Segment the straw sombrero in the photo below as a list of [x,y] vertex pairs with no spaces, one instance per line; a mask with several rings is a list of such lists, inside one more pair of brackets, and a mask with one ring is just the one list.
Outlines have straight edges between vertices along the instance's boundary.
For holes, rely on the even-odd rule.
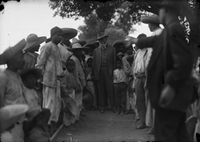
[[75,38],[73,38],[72,41],[72,45],[76,43],[78,43],[82,46],[83,46],[87,43],[86,42],[85,40],[79,40]]
[[27,112],[29,108],[28,105],[20,104],[16,104],[18,105],[8,105],[0,109],[0,133],[1,133],[7,130],[8,129],[18,121],[22,118],[23,115]]
[[25,39],[21,39],[23,40],[20,40],[17,44],[12,47],[7,48],[0,56],[0,65],[6,64],[8,60],[18,53],[18,52],[22,51],[26,44],[26,43]]
[[45,36],[41,37],[39,37],[35,34],[31,34],[27,36],[29,37],[26,38],[26,43],[27,41],[25,48],[24,47],[23,51],[28,51],[33,49],[42,43],[46,40],[46,37]]
[[63,32],[63,36],[65,36],[65,38],[71,39],[75,37],[77,34],[77,30],[72,28],[61,28],[61,29]]
[[88,49],[84,47],[79,43],[78,42],[73,44],[72,43],[72,48],[67,49],[72,52],[75,51],[80,50],[84,50]]

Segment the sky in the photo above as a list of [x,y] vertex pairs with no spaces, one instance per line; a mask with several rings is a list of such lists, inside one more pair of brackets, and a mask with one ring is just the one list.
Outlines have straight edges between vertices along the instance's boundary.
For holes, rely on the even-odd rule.
[[[57,26],[61,28],[73,28],[77,29],[79,26],[84,25],[83,18],[79,19],[80,20],[75,20],[71,18],[65,18],[63,19],[59,16],[53,17],[54,11],[50,8],[48,4],[49,0],[21,0],[20,2],[14,1],[10,1],[6,3],[4,3],[4,7],[5,7],[3,11],[0,11],[0,45],[0,55],[7,48],[14,45],[19,41],[24,38],[26,39],[26,38],[29,34],[34,33],[38,35],[39,36],[43,36],[50,37],[50,29],[56,26]],[[130,35],[135,37],[141,33],[145,33],[147,35],[151,35],[151,33],[148,28],[149,27],[145,24],[140,24],[142,25],[136,25],[132,26],[136,29],[136,31]]]

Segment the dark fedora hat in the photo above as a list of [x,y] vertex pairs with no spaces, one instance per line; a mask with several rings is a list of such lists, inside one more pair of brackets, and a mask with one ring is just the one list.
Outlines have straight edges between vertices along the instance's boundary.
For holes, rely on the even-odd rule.
[[97,40],[99,40],[103,38],[108,38],[109,36],[108,35],[103,33],[102,31],[101,33],[97,34]]
[[71,39],[75,37],[77,34],[78,33],[76,29],[70,28],[61,28],[61,29],[63,32],[63,36],[65,36],[65,38]]

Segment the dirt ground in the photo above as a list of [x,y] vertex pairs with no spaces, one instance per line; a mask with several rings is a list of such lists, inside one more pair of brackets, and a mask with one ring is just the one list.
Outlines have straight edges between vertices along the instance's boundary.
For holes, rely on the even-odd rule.
[[103,115],[98,111],[86,111],[88,112],[83,112],[87,115],[79,122],[83,125],[81,126],[77,124],[73,126],[67,127],[63,127],[61,130],[53,140],[53,142],[133,142],[152,141],[154,140],[153,135],[147,135],[146,132],[147,132],[149,128],[144,129],[142,130],[138,130],[136,129],[136,125],[134,122],[134,114],[130,114],[124,115],[123,114],[117,115],[110,111],[106,111]]

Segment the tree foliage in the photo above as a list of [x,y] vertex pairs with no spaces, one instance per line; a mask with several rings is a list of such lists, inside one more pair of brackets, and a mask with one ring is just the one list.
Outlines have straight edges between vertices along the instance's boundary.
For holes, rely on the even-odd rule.
[[[97,17],[96,18],[98,22],[102,20],[103,21],[108,24],[110,22],[117,27],[123,28],[123,29],[127,34],[131,29],[132,31],[132,25],[135,23],[140,21],[140,17],[142,14],[146,14],[147,11],[150,12],[158,14],[158,8],[155,4],[155,2],[161,1],[159,0],[124,0],[106,0],[106,2],[102,2],[99,0],[92,0],[94,1],[88,0],[50,0],[49,5],[55,12],[54,16],[58,15],[64,18],[65,17],[69,18],[74,18],[76,19],[80,17],[84,17],[85,19],[89,18],[91,14],[95,13]],[[200,24],[199,22],[200,20],[197,15],[199,15],[199,3],[195,0],[186,0],[189,4],[190,7],[189,10],[184,12],[184,8],[183,11],[183,15],[181,16],[182,22],[183,20],[183,25],[188,22],[189,22],[190,32],[189,38],[193,41],[198,42],[200,37]],[[187,17],[186,20],[184,20],[185,16]]]

